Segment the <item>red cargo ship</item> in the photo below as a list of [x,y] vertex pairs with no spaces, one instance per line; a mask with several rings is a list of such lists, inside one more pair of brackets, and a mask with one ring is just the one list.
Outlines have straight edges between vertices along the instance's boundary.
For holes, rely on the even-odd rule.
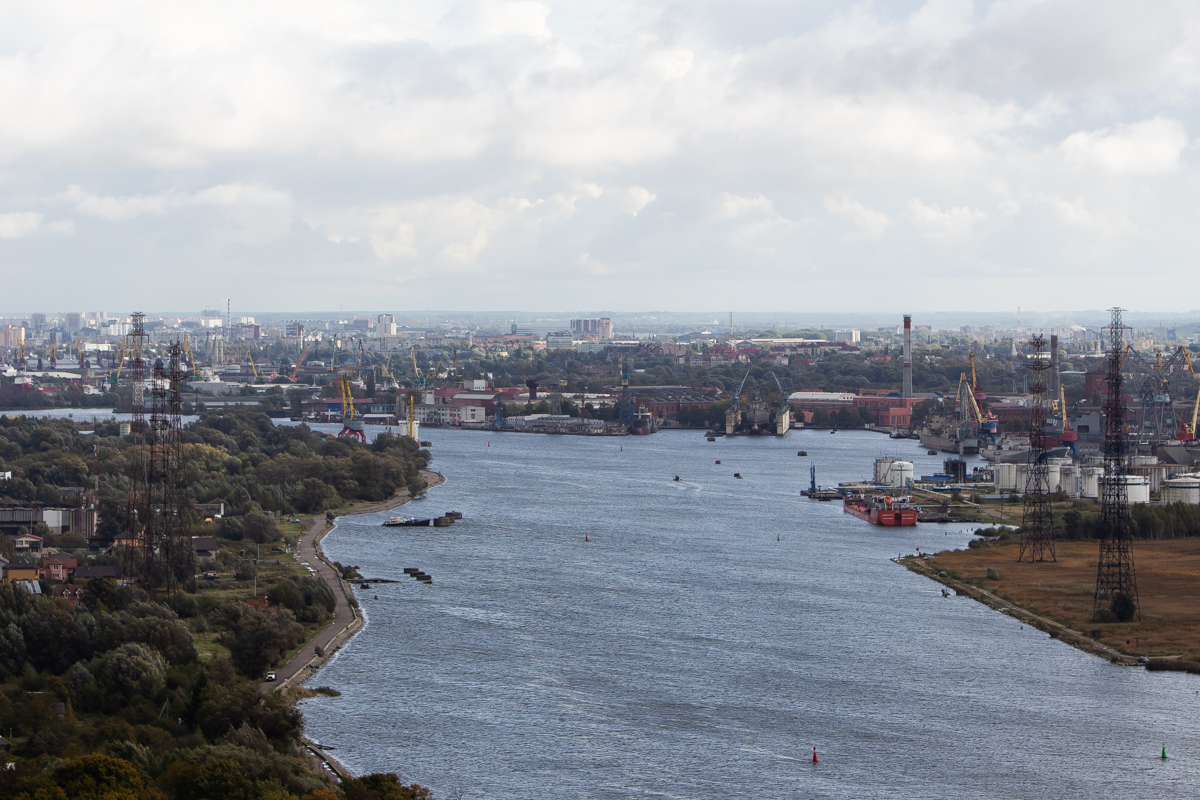
[[844,500],[844,512],[851,514],[877,525],[888,526],[909,526],[916,525],[918,517],[918,510],[910,504],[910,497],[872,496],[847,496]]

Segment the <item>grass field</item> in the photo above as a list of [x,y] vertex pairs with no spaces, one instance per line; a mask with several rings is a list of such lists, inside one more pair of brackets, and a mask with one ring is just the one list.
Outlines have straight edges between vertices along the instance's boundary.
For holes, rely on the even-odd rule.
[[[1128,623],[1099,624],[1092,622],[1094,588],[1098,561],[1098,543],[1094,541],[1057,542],[1057,562],[1016,562],[1020,546],[1014,541],[986,547],[937,553],[930,565],[968,583],[974,584],[1034,613],[1048,617],[1127,654],[1165,657],[1183,656],[1189,660],[1200,660],[1200,539],[1135,541],[1133,546],[1141,619]],[[987,578],[989,567],[997,571],[999,580]]]

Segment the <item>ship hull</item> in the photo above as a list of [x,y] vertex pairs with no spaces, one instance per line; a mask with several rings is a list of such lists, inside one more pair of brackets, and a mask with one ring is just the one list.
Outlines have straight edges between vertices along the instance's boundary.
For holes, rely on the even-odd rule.
[[855,516],[876,525],[889,527],[898,526],[916,526],[918,514],[917,509],[886,509],[868,508],[846,502],[844,506],[844,512]]

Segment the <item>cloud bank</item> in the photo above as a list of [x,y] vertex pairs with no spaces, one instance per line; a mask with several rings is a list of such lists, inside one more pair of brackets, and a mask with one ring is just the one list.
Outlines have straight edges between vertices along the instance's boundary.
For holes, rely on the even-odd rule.
[[[1197,215],[1195,137],[1200,83],[1200,7],[1168,2],[1136,4],[1072,0],[894,3],[517,2],[466,0],[460,2],[68,3],[8,4],[0,9],[0,242],[11,293],[34,305],[48,270],[65,286],[52,305],[178,307],[181,294],[200,307],[230,296],[243,308],[700,308],[857,310],[1042,307],[1189,307],[1194,302],[1152,288],[1191,276]],[[1135,269],[1162,279],[1112,286]]]

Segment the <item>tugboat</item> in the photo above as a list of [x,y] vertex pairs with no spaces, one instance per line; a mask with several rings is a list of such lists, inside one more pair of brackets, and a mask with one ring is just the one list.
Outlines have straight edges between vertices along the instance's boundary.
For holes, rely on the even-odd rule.
[[911,497],[903,497],[852,495],[844,498],[844,511],[874,524],[882,526],[916,526],[919,511],[911,504]]

